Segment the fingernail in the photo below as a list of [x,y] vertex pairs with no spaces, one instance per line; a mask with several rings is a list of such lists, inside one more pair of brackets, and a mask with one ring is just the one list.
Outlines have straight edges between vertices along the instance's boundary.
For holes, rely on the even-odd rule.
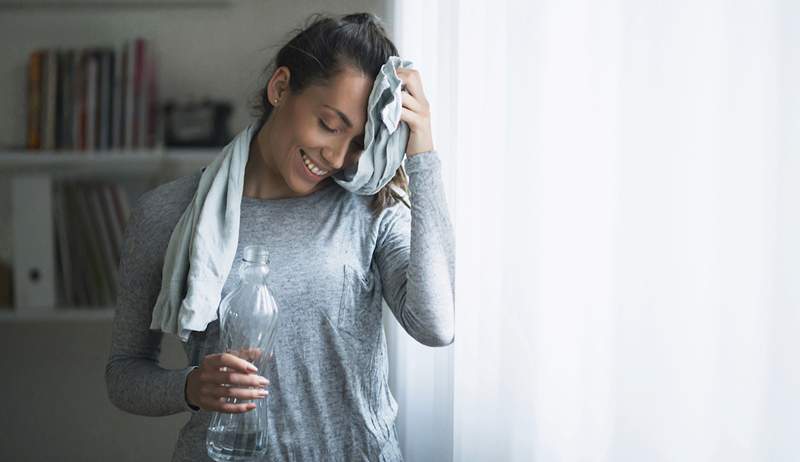
[[248,370],[252,371],[254,372],[258,370],[253,364],[248,364]]

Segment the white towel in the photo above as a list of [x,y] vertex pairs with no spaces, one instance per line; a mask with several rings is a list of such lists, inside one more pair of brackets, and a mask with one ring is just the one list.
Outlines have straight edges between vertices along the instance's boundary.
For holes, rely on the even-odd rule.
[[409,135],[408,125],[400,120],[402,113],[402,81],[396,73],[396,68],[412,68],[413,63],[392,55],[381,68],[375,79],[367,104],[368,109],[365,130],[364,150],[356,166],[336,173],[333,177],[338,184],[352,192],[363,195],[372,195],[376,193],[388,183],[404,160],[405,150]]
[[[231,269],[238,244],[239,226],[245,167],[248,159],[250,142],[257,128],[255,121],[234,138],[202,173],[195,195],[173,230],[166,250],[162,272],[162,284],[153,311],[150,328],[177,335],[184,342],[188,341],[191,331],[204,331],[209,323],[215,320],[223,286]],[[355,168],[336,173],[332,178],[342,187],[356,194],[373,195],[389,182],[404,160],[409,131],[407,124],[399,120],[402,113],[402,82],[396,72],[397,67],[411,67],[413,63],[392,55],[381,68],[375,80],[368,102],[368,117],[365,128],[365,147]]]

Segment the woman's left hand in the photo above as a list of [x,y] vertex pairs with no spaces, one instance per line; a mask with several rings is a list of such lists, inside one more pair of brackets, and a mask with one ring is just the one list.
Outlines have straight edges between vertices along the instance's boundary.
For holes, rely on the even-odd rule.
[[399,68],[395,71],[403,82],[401,122],[405,121],[409,126],[410,132],[405,152],[408,157],[424,152],[433,150],[430,110],[430,106],[424,94],[420,74],[417,69]]

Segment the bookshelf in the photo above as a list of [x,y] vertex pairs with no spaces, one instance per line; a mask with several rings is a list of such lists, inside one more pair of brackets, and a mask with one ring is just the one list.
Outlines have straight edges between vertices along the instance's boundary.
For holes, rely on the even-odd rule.
[[97,321],[113,319],[114,305],[70,306],[58,306],[59,266],[57,259],[57,245],[54,191],[56,181],[64,180],[89,180],[100,179],[114,183],[122,179],[160,183],[196,171],[209,164],[222,148],[182,149],[74,151],[63,150],[51,151],[0,150],[0,176],[8,180],[11,187],[11,211],[10,224],[13,230],[13,278],[14,308],[0,308],[0,322],[37,321]]
[[[11,309],[0,309],[0,321],[32,321],[104,320],[113,318],[120,254],[131,206],[139,194],[158,185],[208,166],[223,148],[174,148],[165,146],[216,145],[228,136],[221,132],[217,112],[181,111],[182,106],[159,92],[158,44],[149,38],[137,35],[121,40],[101,40],[77,48],[55,44],[30,48],[25,73],[27,110],[25,140],[0,149],[0,179],[9,184],[11,244]],[[108,4],[105,0],[68,0],[63,2],[39,1],[23,2],[29,6]],[[163,2],[144,0],[133,2],[121,0],[116,5],[163,6]],[[227,5],[227,1],[206,1],[204,5]],[[0,0],[0,6],[16,6],[20,3]],[[172,3],[199,4],[193,0],[180,0]]]

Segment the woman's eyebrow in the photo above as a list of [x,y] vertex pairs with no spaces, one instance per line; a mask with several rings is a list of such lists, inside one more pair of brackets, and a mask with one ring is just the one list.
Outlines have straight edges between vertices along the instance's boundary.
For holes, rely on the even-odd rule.
[[[350,120],[344,113],[333,107],[326,104],[323,104],[323,106],[328,108],[336,112],[348,127],[352,129],[353,125]],[[358,135],[360,136],[358,137],[364,137],[365,135],[365,131]]]
[[347,127],[352,129],[353,125],[350,120],[344,113],[337,109],[333,107],[326,104],[323,104],[323,106],[335,111],[344,122],[347,126]]

